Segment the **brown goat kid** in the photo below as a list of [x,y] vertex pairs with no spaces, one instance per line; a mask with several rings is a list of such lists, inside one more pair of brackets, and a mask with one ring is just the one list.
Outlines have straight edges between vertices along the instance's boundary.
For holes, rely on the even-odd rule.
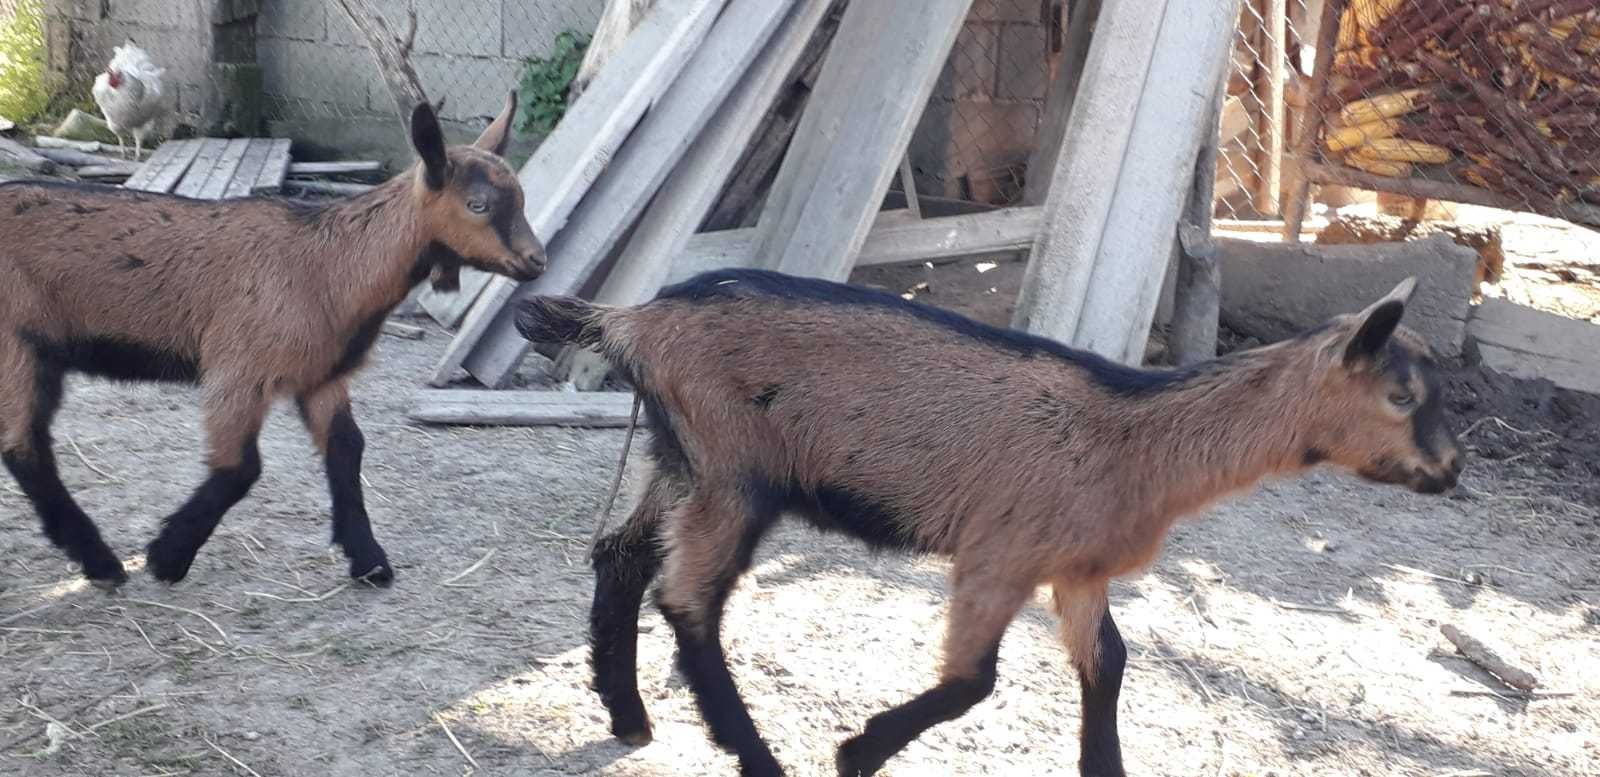
[[543,248],[523,216],[523,195],[515,174],[502,159],[516,105],[513,94],[504,111],[471,147],[446,147],[434,109],[419,104],[411,117],[411,140],[422,162],[362,196],[321,205],[262,197],[212,202],[98,186],[37,182],[0,184],[0,416],[0,456],[39,514],[45,534],[96,583],[111,588],[126,580],[124,567],[59,478],[49,432],[67,371],[125,380],[198,382],[209,446],[209,475],[148,546],[147,565],[160,581],[179,582],[227,510],[244,497],[260,474],[257,435],[273,400],[291,396],[325,461],[333,506],[333,541],[344,549],[352,576],[385,585],[394,575],[386,555],[372,535],[359,480],[364,441],[351,413],[347,384],[363,363],[386,317],[416,284],[431,274],[437,286],[450,287],[462,264],[524,280],[539,276],[545,264]]
[[1376,480],[1434,494],[1453,487],[1462,461],[1455,440],[1442,423],[1435,368],[1423,341],[1399,326],[1412,281],[1362,313],[1338,319],[1288,342],[1239,353],[1190,369],[1166,372],[1128,368],[1041,338],[992,327],[876,291],[759,271],[720,271],[697,276],[639,307],[607,308],[568,298],[534,298],[519,310],[519,328],[529,340],[595,346],[634,384],[652,425],[653,477],[625,527],[599,542],[592,559],[598,579],[590,618],[594,685],[611,714],[613,733],[632,744],[650,740],[650,725],[636,686],[636,622],[644,591],[659,570],[658,606],[675,630],[679,662],[716,743],[737,753],[745,775],[778,775],[782,771],[758,733],[727,669],[718,637],[725,600],[765,532],[786,512],[877,546],[950,556],[952,589],[939,685],[872,719],[836,753],[839,775],[869,775],[930,726],[957,718],[993,691],[1001,635],[1040,585],[1051,584],[1063,639],[1083,688],[1082,775],[1123,775],[1115,715],[1126,651],[1107,607],[1108,581],[1149,565],[1174,521],[1268,476],[1295,473],[1325,460]]

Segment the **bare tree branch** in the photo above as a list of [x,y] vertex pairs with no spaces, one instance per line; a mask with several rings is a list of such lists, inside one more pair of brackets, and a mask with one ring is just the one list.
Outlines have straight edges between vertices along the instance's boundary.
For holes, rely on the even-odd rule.
[[367,40],[382,75],[393,97],[402,127],[409,127],[411,114],[416,106],[428,101],[419,79],[409,60],[417,25],[415,11],[408,14],[408,30],[403,39],[392,34],[381,12],[377,10],[372,0],[336,0],[346,15]]

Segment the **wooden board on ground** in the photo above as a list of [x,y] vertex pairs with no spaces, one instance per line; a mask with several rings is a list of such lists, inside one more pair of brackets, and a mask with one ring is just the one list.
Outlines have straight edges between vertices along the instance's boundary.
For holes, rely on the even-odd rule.
[[851,3],[846,9],[838,31],[757,227],[761,232],[756,254],[763,265],[792,274],[840,280],[847,276],[868,233],[973,0],[882,0],[870,3]]
[[201,140],[190,139],[186,140],[171,140],[164,143],[145,161],[143,167],[124,183],[124,188],[154,192],[171,192],[194,161],[201,148]]
[[206,138],[202,139],[167,141],[123,183],[125,188],[156,192],[170,192],[195,199],[217,200],[278,191],[288,169],[291,140],[285,139],[257,138],[225,139]]
[[[1029,206],[1003,209],[986,213],[918,220],[906,211],[886,211],[879,215],[857,258],[855,267],[908,264],[1026,251],[1032,246],[1043,221],[1042,208]],[[696,234],[673,261],[666,283],[677,283],[702,272],[725,267],[748,267],[754,264],[758,234],[755,228]]]
[[1564,388],[1600,395],[1600,364],[1595,361],[1595,354],[1600,352],[1600,326],[1522,306],[1506,300],[1493,298],[1484,300],[1476,309],[1468,326],[1468,333],[1474,342],[1484,365],[1499,372],[1526,379],[1547,379]]
[[[710,29],[725,0],[662,0],[631,34],[521,170],[519,177],[528,195],[525,213],[535,234],[548,243],[564,227],[569,216],[648,109],[672,83]],[[462,272],[461,291],[453,295],[425,291],[420,300],[429,314],[446,327],[459,320],[459,332],[436,367],[431,383],[438,386],[448,381],[511,298],[517,284],[500,277],[485,282],[483,274]],[[462,321],[459,313],[469,310]]]
[[380,161],[343,161],[290,163],[288,170],[289,175],[338,175],[378,173],[384,169],[384,163]]
[[430,424],[539,426],[546,425],[589,427],[626,427],[630,419],[634,395],[626,392],[494,391],[453,389],[449,390],[432,389],[417,392],[408,415],[414,420]]
[[[595,272],[610,258],[653,197],[790,10],[794,0],[742,0],[722,13],[667,91],[641,121],[572,214],[567,224],[548,244],[549,268],[543,276],[516,289],[510,302],[537,295],[574,295],[590,283]],[[515,304],[503,306],[461,365],[480,382],[490,388],[501,388],[531,347],[514,328]]]

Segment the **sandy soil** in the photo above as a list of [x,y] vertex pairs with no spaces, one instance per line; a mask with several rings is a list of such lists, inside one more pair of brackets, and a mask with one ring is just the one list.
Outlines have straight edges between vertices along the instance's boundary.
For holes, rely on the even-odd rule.
[[[435,328],[422,343],[385,338],[358,387],[358,415],[369,437],[366,474],[374,524],[400,574],[391,591],[346,586],[343,562],[329,555],[323,475],[290,409],[276,412],[262,442],[266,473],[252,495],[228,517],[184,583],[168,589],[140,572],[118,597],[86,587],[40,536],[30,509],[8,478],[0,481],[0,770],[12,775],[640,775],[734,774],[732,763],[705,740],[686,688],[673,676],[670,632],[652,611],[641,640],[642,688],[658,727],[656,743],[632,750],[607,738],[602,707],[586,687],[585,615],[591,583],[584,550],[623,438],[620,431],[416,428],[404,419],[404,404],[447,339]],[[1326,472],[1270,486],[1175,530],[1165,556],[1149,573],[1116,584],[1113,604],[1133,656],[1122,695],[1123,742],[1131,773],[1143,775],[1600,775],[1600,499],[1573,486],[1600,479],[1579,427],[1600,417],[1556,396],[1508,405],[1493,393],[1527,389],[1470,381],[1486,398],[1457,405],[1478,455],[1455,496],[1427,498]],[[869,555],[854,545],[791,526],[774,534],[729,606],[728,653],[758,722],[794,775],[828,774],[833,747],[870,716],[931,684],[940,641],[946,567],[936,560]],[[56,431],[66,481],[134,568],[157,523],[203,476],[194,391],[75,381]],[[890,764],[887,775],[1076,774],[1078,691],[1041,606],[1021,617],[1003,645],[998,691],[964,718],[931,731]],[[903,289],[925,281],[924,298],[1004,321],[1015,265],[980,273],[966,265],[864,276]],[[1437,627],[1452,622],[1542,678],[1544,693],[1522,699],[1452,651]]]

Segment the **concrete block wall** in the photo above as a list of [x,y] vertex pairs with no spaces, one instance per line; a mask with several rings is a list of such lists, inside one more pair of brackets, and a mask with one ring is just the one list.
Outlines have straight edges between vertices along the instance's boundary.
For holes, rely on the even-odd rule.
[[113,48],[130,38],[147,51],[167,70],[163,82],[165,95],[180,115],[198,115],[203,106],[210,72],[210,14],[214,0],[46,0],[47,59],[50,70],[87,94],[89,86],[111,57]]
[[1059,0],[976,0],[912,141],[910,153],[919,193],[1006,204],[1020,195],[1021,175],[1042,119],[1049,78],[1052,8]]
[[[443,118],[465,124],[478,124],[498,111],[506,93],[517,85],[525,57],[548,55],[558,34],[565,30],[592,31],[606,0],[383,0],[378,4],[392,25],[403,29],[408,12],[416,12],[418,29],[411,61],[431,98],[447,97]],[[269,113],[280,119],[311,119],[393,115],[392,100],[358,32],[343,13],[328,0],[274,0],[264,5],[257,29],[258,53],[263,68]]]

